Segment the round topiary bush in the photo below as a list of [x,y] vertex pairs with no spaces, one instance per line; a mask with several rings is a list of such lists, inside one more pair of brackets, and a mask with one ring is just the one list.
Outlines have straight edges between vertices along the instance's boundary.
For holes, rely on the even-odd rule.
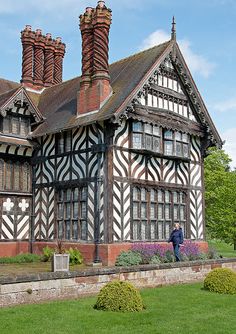
[[143,310],[144,306],[141,296],[138,290],[131,284],[127,282],[123,281],[113,281],[106,284],[100,291],[97,300],[96,304],[94,306],[95,309],[108,311],[129,312],[137,312]]
[[236,273],[231,270],[232,269],[224,268],[217,268],[213,270],[206,276],[206,277],[204,281],[204,288],[210,291],[219,293],[224,294],[236,294]]

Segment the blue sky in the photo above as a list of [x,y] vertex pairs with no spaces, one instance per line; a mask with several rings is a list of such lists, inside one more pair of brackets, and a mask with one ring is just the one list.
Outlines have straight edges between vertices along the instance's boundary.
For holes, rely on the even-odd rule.
[[[110,62],[114,61],[169,39],[170,33],[172,16],[175,15],[177,24],[177,39],[197,85],[215,124],[223,140],[227,140],[224,148],[233,160],[232,167],[236,167],[236,22],[236,0],[137,0],[133,1],[127,0],[107,0],[105,4],[113,10],[113,21],[110,33]],[[1,47],[0,59],[1,63],[0,72],[0,77],[18,82],[21,77],[21,51],[20,32],[26,24],[31,24],[33,30],[41,28],[44,34],[50,32],[55,37],[60,36],[67,47],[64,62],[64,80],[80,75],[81,71],[81,42],[78,16],[83,13],[86,6],[96,6],[97,0],[43,0],[39,1],[33,0],[0,0],[0,28],[2,33],[0,37]]]

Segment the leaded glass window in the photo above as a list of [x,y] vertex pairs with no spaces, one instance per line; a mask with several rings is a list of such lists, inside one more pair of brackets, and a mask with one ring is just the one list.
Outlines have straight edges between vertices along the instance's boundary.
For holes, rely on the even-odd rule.
[[160,152],[161,146],[161,132],[159,127],[147,123],[137,122],[133,122],[132,127],[132,147],[136,149],[145,149],[150,151],[159,152]]
[[30,130],[30,121],[29,117],[23,116],[17,116],[7,115],[7,116],[3,118],[2,125],[2,130],[4,134],[15,135],[15,136],[26,137],[28,134]]
[[65,132],[57,133],[56,136],[56,152],[59,154],[69,152],[71,151],[72,144],[72,140],[71,131],[63,131]]
[[178,131],[166,130],[164,132],[164,154],[167,155],[181,157],[188,158],[189,156],[189,138],[187,134]]
[[183,230],[185,230],[186,220],[186,194],[178,191],[170,191],[162,189],[150,189],[135,187],[133,189],[132,225],[132,232],[133,240],[166,240],[169,236],[169,234],[172,229],[172,225],[177,222],[182,226]]
[[63,239],[70,240],[87,240],[87,187],[81,187],[83,188],[62,189],[58,191],[57,198],[57,210],[58,232],[58,237]]

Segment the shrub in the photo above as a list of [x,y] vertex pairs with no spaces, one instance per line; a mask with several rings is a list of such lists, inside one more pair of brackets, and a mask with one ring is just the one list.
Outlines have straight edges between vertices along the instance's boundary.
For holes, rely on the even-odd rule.
[[217,259],[221,257],[223,256],[220,256],[217,252],[215,248],[211,247],[210,247],[208,251],[208,258],[211,259]]
[[198,259],[203,260],[207,260],[208,258],[208,253],[200,253]]
[[127,251],[122,251],[118,256],[116,260],[115,266],[128,266],[137,265],[141,263],[142,262],[142,258],[140,254],[134,251],[131,250]]
[[127,282],[123,281],[113,281],[106,284],[100,291],[97,300],[96,304],[94,306],[95,309],[107,311],[129,312],[137,312],[143,310],[144,306],[141,296],[138,290],[131,284]]
[[173,251],[169,250],[168,249],[165,253],[165,255],[162,259],[163,262],[168,263],[173,262],[175,261],[175,257]]
[[73,265],[78,264],[82,264],[83,262],[83,258],[81,253],[78,249],[74,248],[75,249],[71,248],[65,252],[70,255],[70,264]]
[[24,254],[20,254],[13,257],[4,257],[0,258],[0,263],[4,264],[5,263],[26,263],[39,262],[40,260],[40,256],[36,254],[26,253],[22,253]]
[[149,263],[152,264],[160,264],[161,262],[160,257],[158,255],[154,255],[151,259]]
[[41,258],[42,263],[43,262],[46,262],[52,259],[53,254],[55,251],[54,249],[47,246],[43,248],[43,254]]
[[210,291],[219,293],[230,294],[236,294],[236,273],[231,270],[232,269],[224,268],[217,268],[213,270],[206,276],[206,277],[204,281],[204,288]]

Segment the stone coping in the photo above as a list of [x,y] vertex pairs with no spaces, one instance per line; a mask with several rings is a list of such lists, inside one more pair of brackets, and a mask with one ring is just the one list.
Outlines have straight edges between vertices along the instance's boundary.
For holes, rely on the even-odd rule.
[[180,262],[176,263],[177,262],[170,263],[154,264],[140,265],[124,267],[110,267],[88,268],[84,269],[80,271],[58,272],[45,272],[33,274],[29,274],[12,276],[6,276],[0,277],[0,285],[9,284],[28,282],[46,281],[48,280],[65,279],[79,277],[83,277],[103,275],[107,275],[121,273],[125,273],[145,271],[153,270],[188,267],[217,264],[228,263],[236,262],[236,258],[223,258],[219,259],[215,259],[203,260]]

